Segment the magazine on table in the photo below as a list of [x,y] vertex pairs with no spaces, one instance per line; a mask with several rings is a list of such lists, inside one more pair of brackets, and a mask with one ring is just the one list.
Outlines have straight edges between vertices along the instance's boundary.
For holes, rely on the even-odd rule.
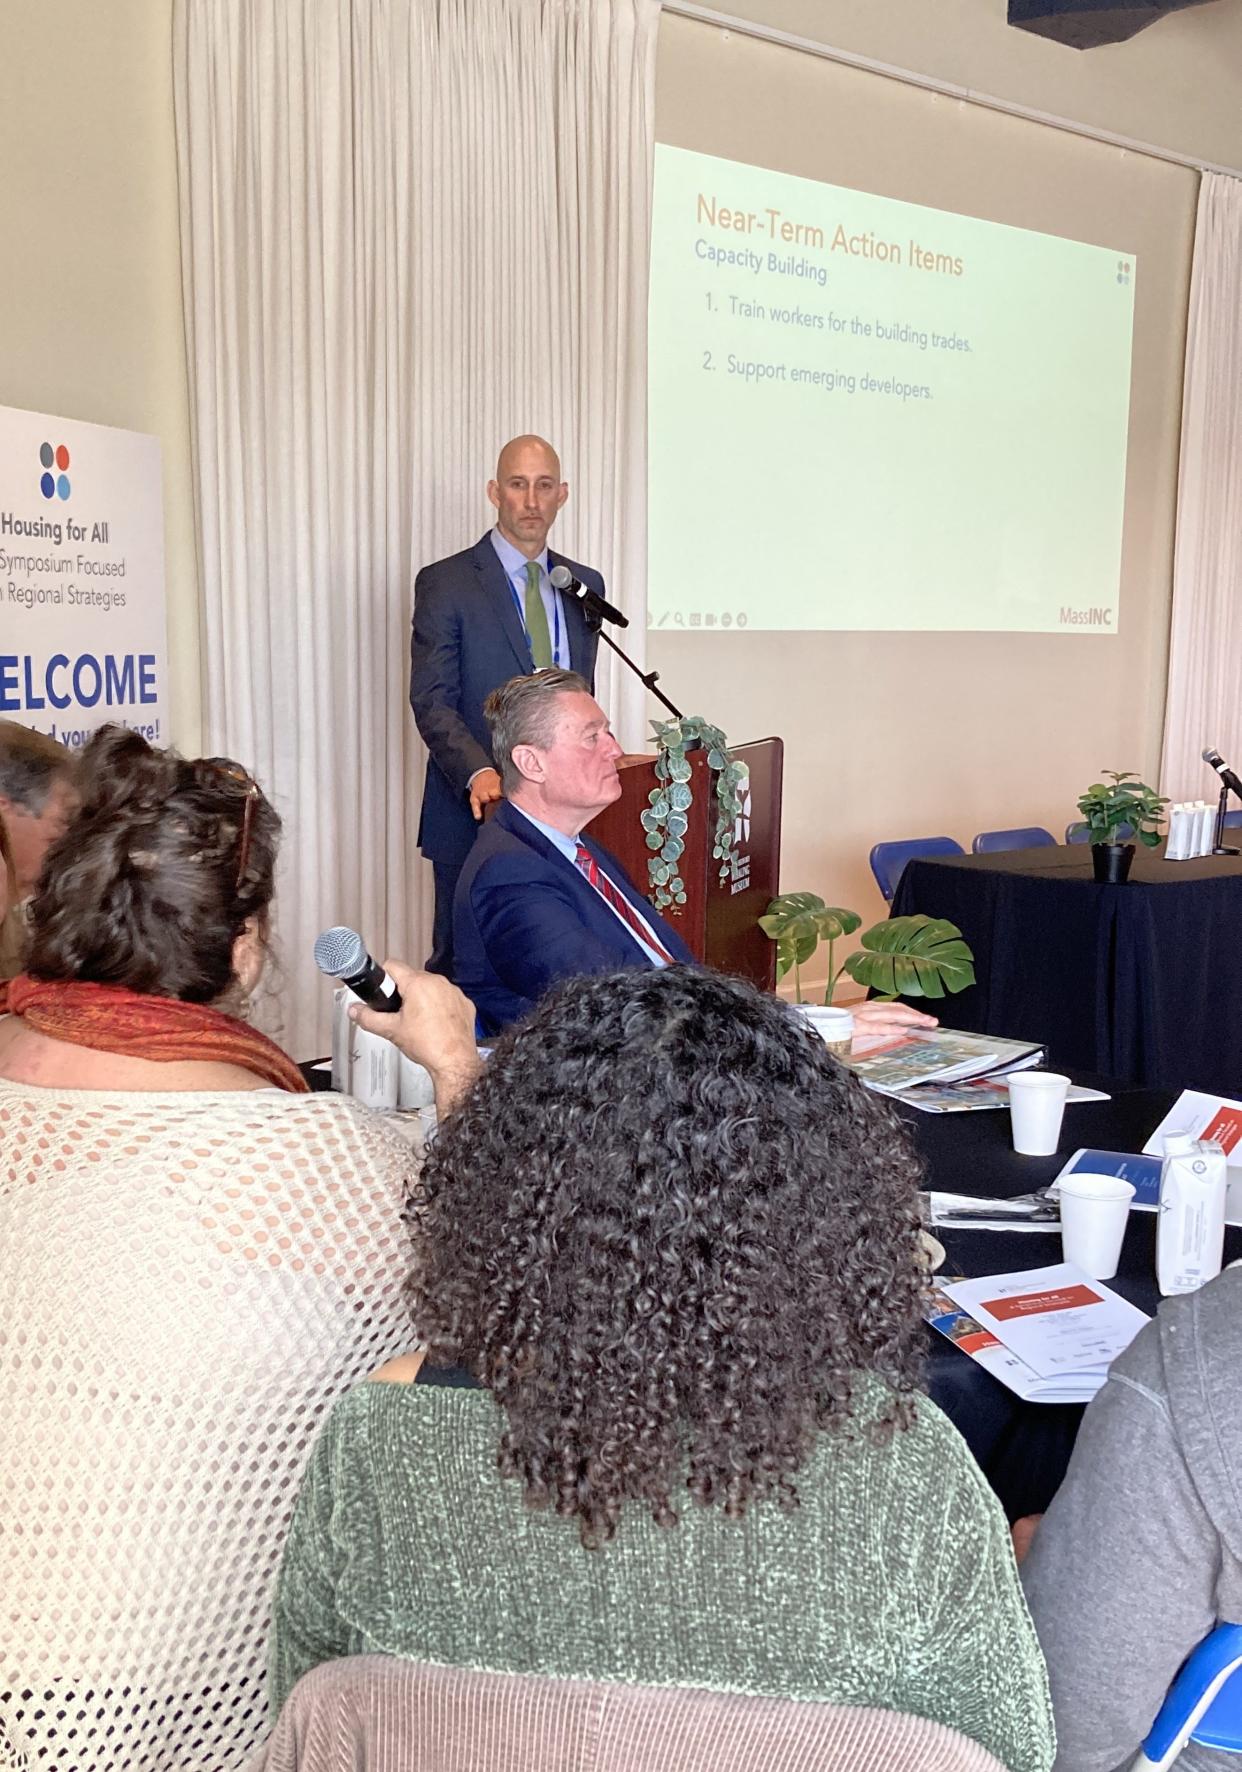
[[885,1093],[904,1096],[907,1091],[923,1086],[994,1077],[1036,1065],[1046,1057],[1044,1045],[943,1028],[885,1034],[856,1032],[847,1062],[868,1086]]
[[1066,1262],[1041,1268],[974,1279],[941,1282],[926,1314],[932,1325],[1024,1399],[1049,1402],[1086,1402],[1102,1387],[1111,1363],[1150,1319],[1107,1286]]

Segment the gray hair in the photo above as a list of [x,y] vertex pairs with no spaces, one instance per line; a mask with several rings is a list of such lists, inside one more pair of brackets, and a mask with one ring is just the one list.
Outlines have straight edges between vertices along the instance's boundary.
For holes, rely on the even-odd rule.
[[75,765],[74,755],[64,745],[44,734],[14,721],[0,720],[0,796],[22,807],[36,818],[43,813],[49,792],[59,780],[71,780]]
[[553,667],[510,679],[486,697],[483,710],[491,735],[493,756],[506,794],[519,785],[523,778],[512,762],[513,749],[523,744],[545,749],[551,742],[555,729],[558,699],[565,694],[580,693],[591,694],[590,686],[580,673]]

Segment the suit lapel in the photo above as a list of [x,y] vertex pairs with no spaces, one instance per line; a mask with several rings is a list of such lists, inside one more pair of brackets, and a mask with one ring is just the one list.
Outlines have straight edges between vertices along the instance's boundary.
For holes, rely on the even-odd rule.
[[[581,871],[518,811],[504,801],[493,816],[493,820],[544,857],[559,862],[572,878],[575,891],[583,905],[588,925],[608,933],[609,938],[621,937],[646,959],[646,950],[613,911]],[[634,904],[634,897],[604,864],[596,846],[586,837],[578,839],[585,843],[612,883]],[[649,919],[652,913],[649,906],[643,906],[643,912]]]
[[478,576],[487,613],[494,619],[513,650],[517,674],[530,674],[533,668],[530,651],[508,578],[492,544],[489,531],[476,546],[472,553],[472,561]]

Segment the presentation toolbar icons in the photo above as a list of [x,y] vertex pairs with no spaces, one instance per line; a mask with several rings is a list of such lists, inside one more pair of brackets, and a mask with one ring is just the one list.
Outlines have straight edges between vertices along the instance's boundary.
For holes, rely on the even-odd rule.
[[696,611],[686,614],[678,610],[671,611],[665,610],[657,613],[652,611],[649,620],[649,628],[656,629],[664,627],[669,623],[680,628],[703,629],[727,629],[735,626],[741,630],[749,624],[747,612],[704,612]]

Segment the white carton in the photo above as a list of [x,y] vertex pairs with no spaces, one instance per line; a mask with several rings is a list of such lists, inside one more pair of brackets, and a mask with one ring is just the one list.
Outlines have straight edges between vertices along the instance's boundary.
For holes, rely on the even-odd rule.
[[1156,1266],[1159,1289],[1163,1296],[1194,1291],[1220,1273],[1222,1264],[1227,1175],[1225,1153],[1215,1140],[1197,1140],[1184,1133],[1172,1133],[1165,1137],[1157,1232]]

